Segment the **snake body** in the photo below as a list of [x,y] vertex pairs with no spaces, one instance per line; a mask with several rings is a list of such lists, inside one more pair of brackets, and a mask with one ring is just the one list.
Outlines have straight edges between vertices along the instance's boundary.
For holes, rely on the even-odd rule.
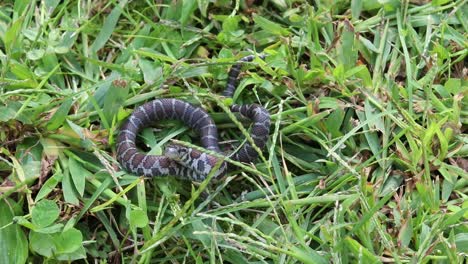
[[[217,128],[212,118],[202,108],[193,106],[189,103],[176,99],[157,99],[137,107],[127,120],[122,124],[117,140],[117,159],[124,169],[132,173],[148,177],[163,176],[175,176],[186,180],[203,181],[219,161],[216,157],[194,149],[175,144],[167,146],[163,155],[149,155],[139,152],[135,143],[138,132],[142,129],[150,126],[159,120],[180,120],[199,134],[201,146],[205,149],[220,153]],[[263,149],[269,136],[270,116],[267,110],[258,104],[240,105],[233,104],[230,109],[233,112],[238,112],[243,116],[252,120],[251,137],[254,143],[259,149]],[[229,73],[227,85],[223,95],[229,97],[235,92],[237,79],[243,62],[251,62],[256,56],[250,55],[239,60],[231,69]],[[246,142],[234,153],[229,156],[233,160],[243,162],[251,162],[257,158],[258,153],[250,143]],[[228,165],[223,161],[213,177],[222,177],[227,173]]]

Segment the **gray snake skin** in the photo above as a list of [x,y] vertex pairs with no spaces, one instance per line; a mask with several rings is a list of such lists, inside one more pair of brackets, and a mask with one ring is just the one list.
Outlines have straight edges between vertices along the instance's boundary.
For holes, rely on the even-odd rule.
[[[135,143],[138,132],[142,129],[150,126],[159,120],[179,120],[197,132],[200,137],[201,146],[206,149],[220,153],[217,128],[212,118],[201,108],[177,99],[157,99],[137,107],[121,127],[117,141],[117,159],[124,169],[135,174],[148,177],[161,176],[173,176],[183,179],[198,181],[203,181],[219,161],[216,157],[194,149],[174,144],[167,146],[163,155],[148,155],[138,151]],[[233,104],[229,110],[236,112],[252,120],[251,135],[254,143],[259,149],[263,149],[269,136],[270,116],[266,109],[257,104],[239,105]],[[243,62],[251,62],[256,56],[250,55],[239,60],[230,70],[227,85],[223,95],[231,98],[237,86],[237,79]],[[250,162],[256,159],[258,154],[250,143],[246,142],[234,153],[227,155],[233,160],[241,162]],[[229,167],[225,161],[214,174],[215,179],[225,175]]]

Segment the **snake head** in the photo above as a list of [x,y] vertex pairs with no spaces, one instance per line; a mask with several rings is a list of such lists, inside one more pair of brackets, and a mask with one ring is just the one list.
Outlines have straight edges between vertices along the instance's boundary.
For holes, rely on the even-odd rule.
[[189,149],[186,147],[181,145],[175,144],[170,144],[166,146],[164,153],[164,155],[170,158],[175,160],[179,160],[184,159],[189,152]]
[[[167,145],[165,149],[164,155],[169,158],[173,160],[177,163],[193,172],[192,179],[199,181],[204,179],[212,170],[220,160],[216,157],[192,148],[186,147],[182,145],[172,143]],[[215,173],[213,177],[217,178],[221,175],[225,175],[227,163],[223,163],[219,169]]]

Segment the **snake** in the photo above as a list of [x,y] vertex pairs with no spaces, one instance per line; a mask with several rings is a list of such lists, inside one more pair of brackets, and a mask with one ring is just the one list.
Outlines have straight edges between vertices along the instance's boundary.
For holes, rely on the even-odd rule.
[[[173,176],[177,178],[199,182],[205,179],[213,172],[213,178],[223,178],[232,166],[222,159],[203,151],[173,143],[167,145],[162,155],[152,155],[144,153],[138,150],[136,143],[138,132],[147,127],[151,127],[159,121],[166,120],[179,120],[198,134],[201,147],[207,150],[222,154],[219,145],[218,131],[215,122],[205,110],[182,100],[173,98],[163,98],[152,100],[137,107],[121,125],[116,144],[116,157],[123,169],[131,173],[148,177]],[[262,150],[265,146],[269,137],[270,119],[269,113],[262,105],[255,104],[233,104],[229,107],[231,112],[238,112],[241,116],[251,120],[250,137],[258,149]],[[222,95],[232,98],[237,87],[238,77],[243,63],[253,61],[256,55],[249,55],[238,60],[230,69],[226,87]],[[258,153],[250,143],[246,141],[232,153],[226,155],[232,160],[245,163],[253,162],[258,157]],[[258,56],[263,59],[263,55]],[[216,166],[217,170],[213,171]]]

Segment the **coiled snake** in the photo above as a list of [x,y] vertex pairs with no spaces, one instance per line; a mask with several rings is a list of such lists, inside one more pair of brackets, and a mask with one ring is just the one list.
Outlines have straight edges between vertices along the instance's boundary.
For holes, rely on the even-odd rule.
[[[167,146],[163,155],[149,155],[138,152],[135,141],[138,133],[141,129],[149,126],[158,121],[170,119],[179,120],[197,132],[200,136],[201,146],[206,149],[220,153],[217,128],[212,118],[202,108],[193,106],[189,103],[176,99],[157,99],[137,107],[127,120],[122,124],[117,141],[117,159],[124,169],[132,173],[148,177],[159,176],[174,176],[184,179],[198,181],[204,180],[220,159],[206,153],[190,148],[175,144]],[[252,120],[251,137],[258,148],[263,149],[269,136],[270,116],[266,109],[257,104],[239,105],[234,104],[230,108],[231,112],[236,112]],[[243,62],[251,62],[256,56],[250,55],[239,60],[237,64],[233,65],[228,75],[228,81],[223,96],[232,97],[237,86],[236,82]],[[252,162],[258,155],[250,143],[246,142],[234,153],[230,155],[230,159],[241,162]],[[226,174],[228,165],[224,161],[213,177],[221,177]]]

